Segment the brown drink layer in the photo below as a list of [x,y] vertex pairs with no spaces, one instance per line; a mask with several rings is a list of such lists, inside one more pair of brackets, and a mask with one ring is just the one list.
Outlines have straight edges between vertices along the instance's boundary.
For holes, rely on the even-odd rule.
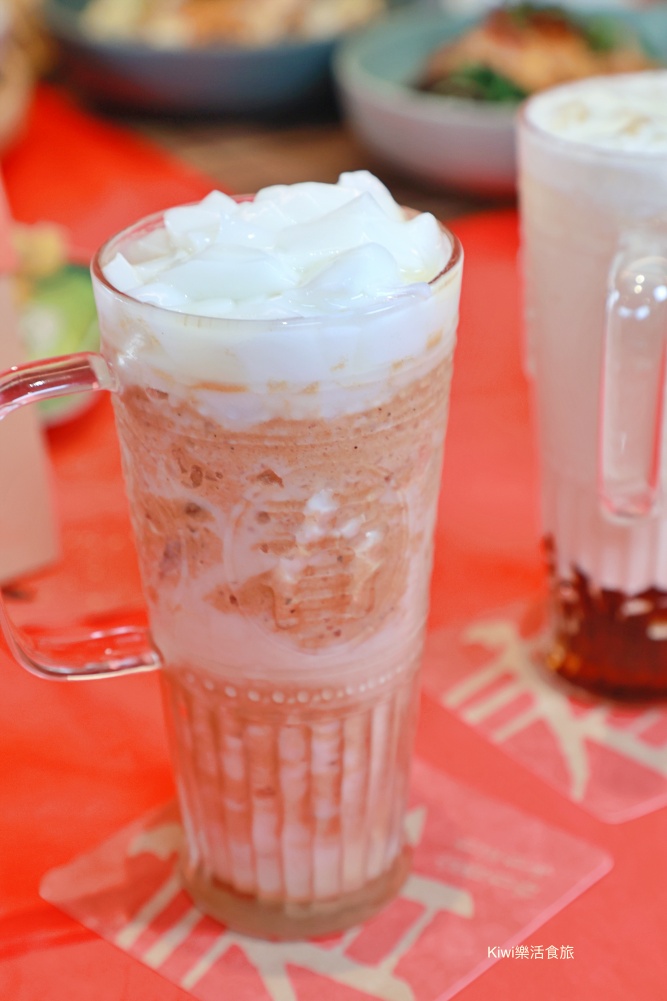
[[[129,384],[115,404],[146,594],[150,604],[177,601],[184,576],[193,581],[217,566],[222,571],[203,597],[214,615],[249,615],[265,630],[287,636],[301,650],[324,648],[375,631],[395,607],[407,583],[407,561],[416,549],[429,549],[432,526],[430,515],[438,489],[451,368],[451,357],[374,409],[329,420],[270,420],[246,429],[227,429],[201,415],[192,402]],[[253,550],[270,558],[271,569],[246,575],[242,567]],[[322,513],[309,509],[310,500],[326,490],[333,510]],[[222,572],[223,562],[239,564],[240,581],[231,583]],[[411,489],[413,509],[409,526],[405,492]],[[277,558],[290,572],[281,574],[275,567]]]
[[550,591],[552,645],[546,661],[549,668],[565,679],[591,692],[613,698],[639,700],[667,696],[667,593],[654,587],[632,596],[616,590],[600,588],[576,566],[567,579],[560,579],[556,573],[555,546],[551,538],[544,540],[551,580]]
[[[452,357],[403,384],[378,407],[333,419],[274,419],[240,428],[223,427],[199,411],[196,388],[189,399],[128,384],[114,403],[145,588],[154,623],[178,616],[181,603],[206,611],[213,634],[221,639],[214,663],[183,653],[164,670],[164,688],[186,838],[182,869],[185,882],[200,907],[248,933],[289,938],[330,932],[362,920],[393,896],[408,871],[403,828],[419,690],[418,680]],[[224,638],[237,625],[246,639],[245,667],[240,667]],[[312,666],[294,675],[290,658],[312,658]],[[386,631],[381,657],[367,647]],[[263,662],[253,663],[253,644],[260,636]],[[321,668],[322,658],[333,657],[334,667]]]

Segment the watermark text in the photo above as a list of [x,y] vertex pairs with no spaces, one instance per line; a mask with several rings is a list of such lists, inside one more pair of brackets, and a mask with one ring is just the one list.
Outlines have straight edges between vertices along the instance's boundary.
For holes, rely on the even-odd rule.
[[570,945],[539,945],[521,945],[509,947],[493,946],[487,946],[487,958],[500,959],[506,958],[515,959],[545,959],[549,960],[558,959],[574,959],[574,947]]

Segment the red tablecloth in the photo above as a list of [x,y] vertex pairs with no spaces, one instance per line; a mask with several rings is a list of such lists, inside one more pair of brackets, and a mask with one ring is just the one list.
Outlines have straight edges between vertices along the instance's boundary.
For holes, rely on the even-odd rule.
[[[87,850],[131,820],[174,795],[155,675],[92,684],[49,684],[26,675],[2,649],[0,669],[0,997],[17,1001],[174,1001],[188,996],[130,957],[86,931],[38,897],[42,874]],[[457,220],[454,225],[466,251],[464,291],[437,540],[432,609],[433,626],[452,623],[533,592],[542,585],[534,455],[527,390],[520,364],[516,215],[511,210]],[[573,945],[574,960],[548,963],[502,960],[459,995],[465,1000],[533,998],[606,1001],[661,998],[667,989],[667,960],[664,947],[664,912],[667,905],[667,810],[622,825],[608,826],[582,812],[425,698],[419,737],[420,755],[457,778],[606,849],[614,856],[614,871],[546,924],[539,940]],[[151,148],[83,115],[50,90],[39,93],[26,134],[3,164],[13,210],[20,220],[53,219],[69,226],[77,252],[86,255],[106,236],[145,212],[204,195],[211,182]],[[49,622],[98,621],[105,613],[136,612],[142,605],[108,401],[102,399],[87,415],[49,434],[65,557],[61,566],[20,584],[13,608],[24,618]]]

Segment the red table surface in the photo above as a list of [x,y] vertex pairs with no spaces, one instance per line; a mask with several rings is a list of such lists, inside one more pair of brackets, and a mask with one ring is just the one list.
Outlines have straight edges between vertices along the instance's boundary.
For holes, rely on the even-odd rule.
[[[40,900],[37,889],[43,873],[90,849],[132,819],[174,795],[162,724],[158,681],[155,674],[88,684],[51,684],[26,675],[2,649],[0,663],[0,998],[20,1001],[176,1001],[189,995]],[[431,618],[434,626],[458,622],[526,595],[542,585],[537,506],[537,483],[527,387],[521,371],[517,265],[517,220],[513,210],[455,220],[466,256],[460,330],[437,535]],[[667,988],[665,944],[667,809],[619,826],[606,826],[563,798],[425,698],[418,743],[421,756],[461,780],[608,850],[615,860],[614,870],[529,937],[526,942],[573,946],[574,960],[524,963],[503,959],[460,994],[462,1001],[533,999],[660,999]],[[137,215],[200,196],[210,188],[208,180],[122,133],[85,117],[50,91],[39,94],[25,136],[2,164],[15,216],[23,220],[54,219],[69,225],[82,254]],[[102,400],[84,417],[49,433],[56,503],[62,527],[64,559],[58,567],[20,584],[33,601],[15,601],[13,606],[53,624],[97,620],[106,613],[140,609],[141,599],[108,400]]]

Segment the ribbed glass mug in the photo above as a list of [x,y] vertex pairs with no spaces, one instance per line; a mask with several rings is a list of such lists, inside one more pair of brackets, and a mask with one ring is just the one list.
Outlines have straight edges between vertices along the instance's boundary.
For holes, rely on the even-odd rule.
[[[200,907],[239,931],[265,936],[298,937],[337,930],[366,918],[395,893],[408,871],[403,826],[418,698],[419,667],[427,612],[432,549],[462,270],[462,250],[453,236],[448,264],[424,296],[397,296],[387,304],[315,319],[229,320],[187,315],[137,301],[111,287],[101,269],[115,254],[162,222],[157,215],[117,235],[98,252],[91,268],[101,330],[101,354],[74,355],[21,368],[0,378],[1,412],[45,397],[105,388],[111,392],[151,632],[120,628],[83,643],[67,663],[29,645],[2,615],[18,661],[42,677],[73,679],[162,668],[167,718],[185,834],[181,865],[185,884]],[[192,358],[215,345],[219,361],[207,382],[193,376]],[[252,359],[252,383],[224,357]],[[398,362],[394,357],[397,334],[406,345]],[[295,382],[292,352],[298,353],[300,378]]]
[[661,71],[579,81],[537,95],[525,104],[519,120],[519,175],[527,333],[527,361],[534,385],[542,471],[543,524],[549,560],[552,640],[547,663],[557,674],[585,690],[616,697],[641,699],[667,695],[667,412],[664,407],[667,304],[667,72]]

